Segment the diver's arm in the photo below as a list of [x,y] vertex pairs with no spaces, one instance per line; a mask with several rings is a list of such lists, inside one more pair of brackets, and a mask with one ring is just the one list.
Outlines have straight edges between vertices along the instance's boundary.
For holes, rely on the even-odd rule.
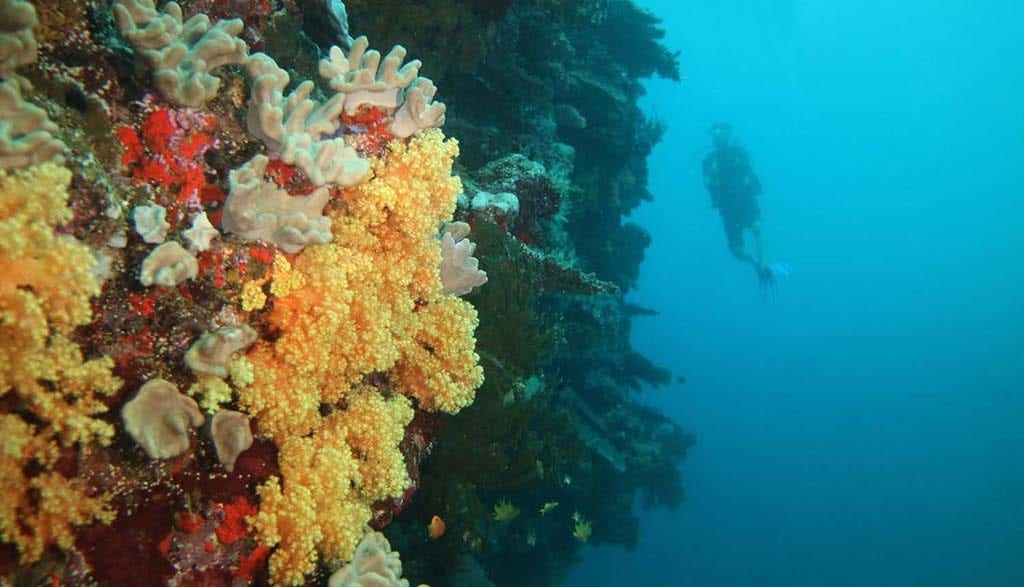
[[735,155],[736,157],[736,169],[741,170],[743,184],[749,191],[750,195],[760,195],[762,192],[762,187],[758,176],[750,164],[748,153],[741,147],[737,146]]
[[712,208],[717,208],[720,206],[721,196],[721,187],[718,181],[713,177],[705,176],[704,183],[710,197],[710,204]]
[[716,176],[717,166],[714,157],[714,152],[705,157],[702,167],[703,169],[703,177],[704,185],[709,194],[712,208],[717,208],[719,205],[719,199],[718,194],[720,187]]
[[719,193],[717,190],[709,188],[710,202],[711,208],[720,208],[720,203]]
[[756,196],[762,194],[762,187],[759,178],[755,172],[751,169],[749,169],[749,172],[745,179],[745,181],[750,189],[752,195]]

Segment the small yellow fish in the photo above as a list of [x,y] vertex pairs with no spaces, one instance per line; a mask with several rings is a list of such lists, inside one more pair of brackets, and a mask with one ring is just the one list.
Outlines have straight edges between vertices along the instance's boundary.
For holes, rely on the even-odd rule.
[[498,522],[503,523],[509,522],[515,519],[520,513],[519,509],[514,506],[506,499],[501,499],[494,507],[493,519]]
[[434,514],[428,526],[428,534],[431,539],[436,539],[444,535],[446,528],[446,524],[440,516]]
[[542,516],[556,508],[560,504],[557,502],[546,502],[539,511]]
[[573,535],[579,542],[585,543],[588,541],[592,533],[592,527],[590,522],[580,518],[574,525]]
[[480,537],[473,534],[468,530],[465,530],[462,536],[463,540],[467,543],[472,550],[480,550],[482,547],[482,540]]

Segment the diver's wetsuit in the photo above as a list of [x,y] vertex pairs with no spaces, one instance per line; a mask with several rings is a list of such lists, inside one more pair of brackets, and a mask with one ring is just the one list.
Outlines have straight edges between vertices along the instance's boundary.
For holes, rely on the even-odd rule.
[[705,183],[711,197],[713,206],[719,209],[730,250],[736,255],[743,250],[743,230],[754,226],[760,219],[760,211],[756,196],[761,193],[761,186],[757,176],[750,166],[746,151],[738,145],[730,144],[717,147],[706,156],[703,162],[703,171]]

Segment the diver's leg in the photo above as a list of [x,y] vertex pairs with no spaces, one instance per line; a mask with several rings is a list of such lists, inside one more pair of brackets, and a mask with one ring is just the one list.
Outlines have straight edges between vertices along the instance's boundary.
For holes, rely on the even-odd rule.
[[729,250],[732,255],[737,259],[741,261],[756,264],[754,259],[745,251],[744,244],[743,226],[739,223],[723,214],[722,219]]
[[750,229],[754,239],[755,256],[753,261],[761,271],[766,268],[765,256],[764,253],[764,242],[762,230],[762,225],[760,219],[757,219],[751,224]]
[[757,265],[756,260],[745,251],[742,244],[729,244],[729,252],[738,260],[744,262],[748,262]]

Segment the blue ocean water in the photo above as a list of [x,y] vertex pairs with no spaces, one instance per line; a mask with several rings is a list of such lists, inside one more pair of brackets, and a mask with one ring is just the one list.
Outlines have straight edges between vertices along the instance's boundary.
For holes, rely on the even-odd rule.
[[[700,438],[683,466],[689,500],[677,511],[646,514],[636,552],[590,547],[569,585],[804,586],[954,586],[1009,587],[1024,585],[1024,357],[1024,109],[1023,3],[1004,0],[866,0],[849,4],[824,0],[644,0],[643,4],[664,19],[668,47],[682,50],[683,83],[651,81],[645,107],[668,123],[668,133],[651,158],[651,190],[656,198],[634,216],[654,236],[632,301],[661,311],[660,317],[636,319],[633,339],[638,350],[687,377],[687,382],[644,395]],[[760,299],[753,270],[729,257],[719,220],[701,184],[700,167],[709,125],[718,119],[732,123],[765,187],[761,197],[769,259],[794,267],[773,304]]]

